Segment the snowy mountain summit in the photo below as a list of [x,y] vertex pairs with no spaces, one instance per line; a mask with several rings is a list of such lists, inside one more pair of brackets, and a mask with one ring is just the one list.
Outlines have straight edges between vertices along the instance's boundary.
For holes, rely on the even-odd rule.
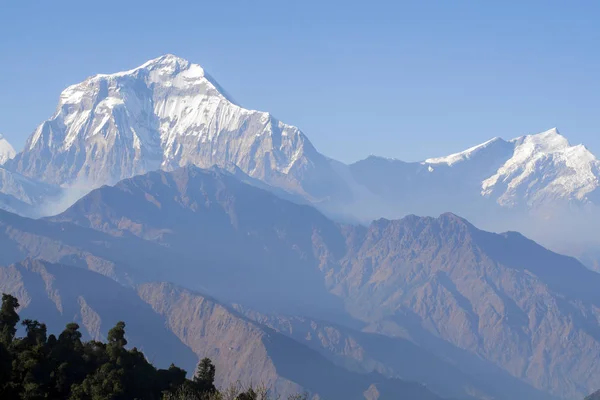
[[6,140],[2,134],[0,134],[0,165],[4,164],[7,161],[15,157],[16,153],[14,149],[10,143]]
[[558,201],[590,203],[599,185],[600,163],[596,157],[582,145],[571,146],[568,140],[554,128],[541,133],[519,137],[508,141],[496,138],[462,152],[440,158],[428,159],[423,162],[433,167],[443,165],[452,167],[465,163],[470,164],[469,170],[480,171],[477,159],[485,157],[489,163],[490,158],[497,160],[498,164],[490,174],[481,180],[481,196],[494,198],[500,206],[510,207],[525,203],[528,207],[534,207],[545,203]]
[[530,207],[538,204],[556,200],[565,201],[574,201],[586,203],[593,201],[599,186],[600,168],[600,161],[583,145],[571,146],[566,138],[555,128],[538,134],[520,137],[509,141],[515,147],[512,156],[491,176],[482,182],[482,195],[496,197],[499,204],[509,206],[516,204],[519,198],[525,199]]
[[234,103],[211,77],[198,65],[172,55],[165,55],[131,70],[117,73],[96,75],[66,89],[60,94],[59,104],[54,115],[38,127],[26,143],[25,149],[10,165],[24,175],[60,185],[86,184],[91,187],[98,186],[157,169],[169,170],[189,164],[205,167],[234,165],[250,176],[304,196],[318,198],[322,189],[330,185],[333,171],[325,157],[318,153],[299,129],[276,120],[269,113],[245,109]]
[[325,211],[364,221],[381,217],[399,217],[407,214],[434,215],[449,211],[469,216],[472,209],[517,208],[534,209],[544,205],[600,203],[598,195],[600,163],[583,145],[573,146],[555,129],[510,140],[495,138],[459,153],[412,163],[373,157],[348,165],[330,159],[320,154],[297,127],[281,122],[268,113],[244,108],[234,102],[200,66],[172,55],[164,55],[125,72],[95,75],[62,91],[55,114],[38,127],[29,138],[23,151],[3,165],[7,170],[47,184],[92,188],[158,169],[170,170],[190,164],[205,168],[215,165],[246,174],[254,180],[318,205]]

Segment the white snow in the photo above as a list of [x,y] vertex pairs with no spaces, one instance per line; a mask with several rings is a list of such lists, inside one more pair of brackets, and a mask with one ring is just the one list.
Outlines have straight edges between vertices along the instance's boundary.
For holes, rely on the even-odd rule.
[[[235,164],[247,173],[262,177],[270,170],[285,175],[304,155],[302,133],[298,128],[278,122],[268,113],[245,109],[232,102],[200,66],[172,55],[166,55],[144,63],[139,67],[118,73],[95,75],[76,85],[69,86],[61,95],[59,106],[54,116],[39,127],[31,138],[27,151],[42,151],[36,147],[39,140],[51,152],[62,152],[68,158],[75,154],[86,157],[84,164],[70,176],[65,176],[55,183],[68,185],[75,177],[97,185],[136,175],[161,165],[169,168],[191,164],[207,167],[217,164]],[[102,152],[95,151],[101,138],[95,137],[99,132],[103,132]]]
[[[36,129],[26,150],[54,154],[49,163],[59,160],[65,165],[77,165],[67,169],[60,165],[47,165],[56,170],[64,169],[64,174],[54,173],[56,184],[68,185],[81,178],[92,185],[105,184],[161,167],[169,169],[189,164],[205,167],[234,164],[247,174],[276,186],[282,183],[281,176],[318,165],[304,151],[308,140],[298,128],[278,121],[268,113],[243,108],[233,102],[200,66],[172,55],[164,55],[128,71],[94,76],[64,90],[55,115]],[[421,163],[429,172],[430,181],[443,186],[448,178],[468,183],[478,195],[491,198],[502,206],[525,204],[531,207],[543,201],[564,200],[586,202],[588,195],[599,186],[600,163],[584,146],[572,146],[555,128],[535,135],[524,136],[508,141],[496,138],[458,153],[443,157],[430,158]],[[43,177],[47,163],[41,163],[36,176]],[[86,158],[83,162],[74,159],[75,155]]]
[[553,198],[585,200],[587,195],[599,186],[598,172],[600,167],[600,163],[593,154],[586,149],[583,145],[571,146],[566,138],[559,133],[557,129],[553,128],[542,133],[520,137],[510,141],[515,147],[513,154],[497,172],[482,182],[482,196],[489,196],[495,193],[498,197],[498,203],[505,206],[514,206],[522,196],[526,199],[528,205],[533,206],[537,201],[546,197]]
[[471,157],[479,151],[486,148],[492,144],[502,140],[501,138],[495,137],[495,138],[476,146],[470,148],[464,151],[447,156],[443,157],[426,159],[425,162],[427,164],[446,164],[450,166],[458,162],[470,159]]
[[16,153],[14,149],[10,143],[6,140],[2,134],[0,134],[0,165],[4,164],[7,161],[15,157]]
[[99,108],[104,107],[111,109],[119,105],[123,105],[124,103],[125,102],[121,99],[116,97],[107,97],[99,103],[98,103],[97,107]]
[[77,104],[81,102],[84,97],[85,93],[84,91],[80,89],[80,85],[74,85],[69,87],[62,92],[60,96],[60,100],[62,104]]

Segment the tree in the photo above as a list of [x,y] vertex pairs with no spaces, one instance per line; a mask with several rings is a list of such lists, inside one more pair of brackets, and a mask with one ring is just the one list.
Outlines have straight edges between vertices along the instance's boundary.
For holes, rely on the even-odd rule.
[[115,348],[123,349],[127,345],[127,341],[125,338],[125,324],[123,321],[119,321],[113,328],[109,330],[108,335],[108,345],[117,347]]
[[81,341],[82,335],[79,331],[79,325],[75,323],[68,323],[59,336],[55,346],[51,348],[51,352],[50,356],[53,364],[53,386],[59,396],[63,398],[67,398],[73,384],[82,381],[88,373],[83,356],[84,347]]
[[73,346],[78,349],[81,348],[81,341],[82,335],[79,331],[80,326],[76,323],[68,323],[62,333],[59,335],[58,342],[63,345],[68,346]]
[[14,386],[11,381],[12,371],[12,354],[7,348],[1,340],[0,343],[0,399],[7,399],[14,398],[16,394]]
[[256,400],[258,399],[258,395],[257,394],[254,390],[253,388],[249,388],[247,391],[240,394],[236,397],[236,400]]
[[16,337],[16,326],[20,319],[16,311],[20,304],[15,297],[3,294],[0,316],[0,399],[39,400],[44,399],[93,400],[126,400],[133,399],[158,400],[162,398],[168,400],[269,400],[268,391],[260,388],[244,389],[238,385],[219,393],[215,386],[215,367],[209,358],[201,359],[194,380],[187,380],[185,371],[172,364],[167,370],[157,370],[137,348],[126,349],[125,322],[118,322],[108,333],[108,344],[97,341],[82,342],[82,334],[77,323],[69,323],[58,337],[47,334],[46,325],[35,320],[26,319],[22,323],[26,333],[24,337]]
[[16,311],[19,306],[19,302],[14,296],[7,294],[2,294],[2,305],[0,309],[0,341],[9,346],[12,342],[16,334],[17,329],[16,327],[20,319],[20,318]]
[[158,384],[162,392],[163,391],[167,391],[171,393],[174,393],[176,389],[182,385],[186,382],[186,371],[178,367],[173,364],[172,363],[167,370],[163,369],[159,369],[157,372],[157,376]]
[[25,340],[29,346],[40,345],[44,345],[47,341],[47,329],[46,325],[35,320],[26,319],[21,323],[26,329],[26,336]]
[[196,374],[193,380],[198,390],[202,393],[212,393],[216,391],[216,388],[214,384],[216,369],[211,360],[207,357],[203,358],[198,366]]

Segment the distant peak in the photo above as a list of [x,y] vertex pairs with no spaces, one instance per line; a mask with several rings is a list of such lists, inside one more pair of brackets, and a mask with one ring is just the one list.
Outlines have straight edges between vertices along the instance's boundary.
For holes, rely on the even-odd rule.
[[507,144],[502,138],[498,137],[491,138],[492,139],[461,152],[452,154],[448,156],[443,157],[426,159],[425,162],[427,164],[445,164],[452,165],[458,162],[466,160],[471,158],[482,150],[490,148],[498,144]]
[[2,134],[0,134],[0,165],[15,157],[16,153],[14,149],[10,143],[6,140]]
[[[187,60],[172,54],[166,54],[150,60],[135,68],[129,70],[107,74],[97,74],[87,79],[93,81],[98,79],[117,78],[126,76],[135,75],[142,71],[146,71],[164,79],[168,79],[182,73],[185,79],[196,79],[205,78],[205,71],[200,65],[192,63]],[[66,89],[67,93],[80,85],[76,84]]]
[[510,141],[519,145],[526,145],[533,146],[543,152],[550,152],[563,150],[572,147],[566,137],[559,133],[558,128],[553,128],[539,133],[522,136]]
[[564,138],[566,139],[559,131],[555,126],[554,128],[548,129],[548,130],[537,133],[525,135],[518,138],[517,139],[530,137],[533,138],[547,138],[545,139],[560,137],[560,138]]
[[187,68],[191,63],[187,60],[176,56],[172,54],[166,54],[156,58],[148,61],[138,68],[145,68],[153,66],[178,66],[181,68]]
[[550,129],[540,133],[531,135],[529,135],[533,137],[546,138],[548,139],[553,138],[561,138],[565,140],[567,140],[559,131],[556,127]]
[[445,212],[438,217],[438,220],[443,221],[445,221],[455,223],[471,225],[467,220],[451,212]]

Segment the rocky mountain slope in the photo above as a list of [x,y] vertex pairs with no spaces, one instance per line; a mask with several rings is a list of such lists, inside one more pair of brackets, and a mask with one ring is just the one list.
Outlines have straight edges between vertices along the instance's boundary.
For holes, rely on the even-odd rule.
[[104,336],[118,321],[126,321],[128,340],[132,345],[141,349],[160,367],[167,368],[172,362],[190,371],[194,370],[198,360],[194,353],[171,332],[165,326],[163,318],[158,315],[130,289],[123,287],[114,281],[96,273],[79,268],[50,263],[38,260],[26,259],[24,261],[0,268],[0,293],[9,293],[18,298],[21,305],[20,312],[22,320],[29,318],[40,320],[47,324],[49,332],[60,333],[68,322],[77,322],[85,339],[106,340]]
[[[357,232],[340,273],[346,280],[339,279],[332,291],[352,300],[350,309],[361,319],[373,321],[373,330],[393,336],[410,337],[440,355],[446,352],[437,340],[442,338],[456,346],[493,362],[517,377],[567,398],[578,398],[598,385],[593,359],[586,356],[598,351],[597,318],[599,297],[596,290],[600,276],[587,270],[575,260],[552,253],[516,233],[497,235],[480,231],[465,221],[451,214],[446,214],[437,219],[409,217],[399,221],[378,220],[362,232]],[[582,379],[589,380],[582,391]]]
[[[353,371],[368,373],[374,371],[389,377],[398,377],[411,381],[422,382],[433,391],[454,399],[506,399],[521,398],[549,400],[556,397],[537,391],[506,373],[472,356],[470,364],[464,361],[469,357],[465,354],[448,357],[439,357],[410,340],[403,337],[389,337],[366,329],[361,331],[325,321],[303,317],[275,314],[265,315],[236,304],[236,309],[245,315],[294,339],[319,352],[336,364]],[[461,359],[460,369],[452,359]]]
[[371,399],[405,398],[425,400],[440,399],[420,385],[387,378],[375,372],[367,373],[358,373],[336,366],[315,351],[265,326],[246,318],[229,307],[218,304],[215,300],[172,285],[164,284],[142,284],[138,290],[142,299],[146,300],[158,313],[166,317],[168,327],[187,345],[201,357],[207,356],[214,360],[217,368],[226,374],[219,378],[225,382],[262,382],[281,394],[296,393],[304,389],[325,399]]
[[[93,192],[65,213],[51,220],[33,220],[0,211],[0,238],[6,250],[0,253],[0,265],[6,265],[28,256],[36,257],[91,269],[128,285],[146,282],[169,281],[211,294],[227,301],[241,302],[272,312],[303,313],[361,328],[362,324],[345,317],[344,300],[327,291],[335,277],[330,268],[339,268],[338,259],[344,257],[347,247],[342,227],[328,220],[314,209],[282,200],[265,191],[243,184],[229,174],[219,170],[203,171],[192,167],[170,173],[157,172],[122,182],[118,189],[106,187]],[[488,380],[518,393],[529,393],[517,380],[507,379],[507,373],[489,363],[484,362],[489,372]],[[401,371],[412,370],[412,359],[401,359],[399,368],[397,360],[385,369],[397,372],[385,375],[413,380],[415,376]],[[464,353],[444,355],[452,364],[467,372],[474,371]],[[443,369],[444,361],[438,367],[426,350],[422,358],[431,360],[426,367],[433,370]],[[173,188],[173,182],[179,182],[181,192],[178,196]],[[121,201],[127,194],[136,197],[136,201]],[[480,363],[476,369],[480,371],[486,370]],[[186,226],[180,222],[184,219],[190,221]],[[332,252],[335,257],[327,261]]]
[[138,347],[157,365],[165,368],[173,362],[192,373],[200,358],[208,356],[215,362],[218,372],[218,385],[225,386],[238,381],[243,384],[260,383],[270,387],[274,394],[285,395],[306,391],[321,398],[365,399],[364,393],[371,387],[376,388],[381,398],[405,397],[418,400],[441,400],[420,385],[387,378],[375,374],[358,374],[337,367],[312,350],[266,327],[247,319],[215,301],[169,284],[161,283],[141,285],[137,291],[122,286],[110,279],[83,269],[29,259],[7,267],[0,267],[0,292],[14,294],[21,303],[21,318],[43,318],[51,332],[60,332],[68,322],[78,322],[85,339],[106,340],[103,336],[118,320],[126,321],[127,338],[130,346]]
[[[194,267],[198,270],[188,276],[187,282],[199,282],[191,286],[216,291],[209,278],[213,270],[198,263],[198,256],[188,263],[184,258],[164,247],[143,246],[143,242],[119,235],[115,237],[67,223],[28,219],[0,211],[0,236],[6,251],[0,253],[0,265],[7,265],[24,257],[33,256],[72,265],[98,272],[130,286],[138,282],[142,282],[138,290],[139,295],[167,319],[166,323],[175,334],[199,355],[205,350],[225,368],[223,379],[251,378],[246,373],[274,384],[282,391],[291,390],[294,386],[274,375],[272,361],[265,361],[263,349],[259,359],[254,358],[258,353],[254,350],[258,342],[253,341],[256,336],[236,336],[230,340],[250,345],[243,359],[253,363],[253,368],[247,368],[238,362],[239,354],[230,352],[229,346],[219,346],[218,342],[232,335],[228,328],[239,325],[247,327],[234,332],[259,332],[258,337],[262,337],[266,329],[244,321],[232,325],[219,317],[238,318],[237,313],[213,299],[169,284],[149,283],[164,280],[185,282],[179,275],[179,271]],[[423,351],[413,344],[410,355],[420,360],[428,360],[422,371],[446,371],[440,375],[434,374],[429,376],[429,380],[420,380],[418,375],[404,372],[413,370],[413,358],[395,359],[396,368],[402,368],[396,373],[389,373],[385,370],[340,366],[355,372],[366,373],[377,372],[389,378],[403,378],[409,381],[425,382],[437,392],[446,396],[456,393],[462,396],[451,396],[456,399],[469,398],[470,388],[477,387],[476,381],[463,377],[451,390],[440,383],[453,367]],[[34,295],[22,293],[23,278],[10,278],[14,273],[3,275],[1,289],[28,299]],[[30,315],[42,312],[54,319],[55,305],[42,302]],[[79,321],[76,311],[61,316],[53,325],[59,329],[69,317]],[[215,334],[211,336],[206,329],[192,330],[194,326],[206,327],[209,319],[215,324]],[[103,293],[110,293],[110,288],[103,284],[98,284],[95,288]],[[207,309],[207,313],[197,314],[198,308],[190,305],[201,305]],[[196,343],[210,343],[211,350],[201,349]],[[239,281],[229,275],[232,285],[243,288]],[[34,286],[47,296],[46,284]],[[265,286],[257,286],[257,291],[269,291]],[[246,313],[260,315],[251,309],[245,308]],[[51,283],[57,275],[53,273],[47,280]],[[71,281],[67,281],[73,285],[73,290],[81,290]],[[286,303],[284,298],[276,298],[277,302]],[[178,260],[174,267],[167,267],[173,264],[173,260]],[[74,279],[80,279],[78,274],[74,273]],[[247,262],[240,267],[250,267]],[[257,321],[261,326],[265,321]],[[94,332],[103,331],[95,328]],[[61,279],[66,280],[64,273]]]
[[[178,266],[169,270],[171,280],[189,285],[200,276],[207,292],[225,299],[272,311],[311,314],[326,319],[338,319],[345,309],[375,332],[407,338],[437,354],[454,357],[456,348],[484,359],[525,382],[565,398],[577,398],[600,385],[594,361],[600,354],[600,339],[591,327],[597,326],[600,276],[586,269],[574,259],[555,254],[516,233],[500,235],[480,231],[464,220],[447,213],[436,219],[411,216],[398,221],[378,220],[367,227],[336,224],[312,208],[284,201],[267,192],[244,184],[220,170],[205,171],[189,167],[171,173],[155,172],[94,191],[52,221],[79,225],[118,237],[132,237],[147,243],[155,243],[177,254]],[[160,269],[155,263],[146,266],[147,270]],[[471,362],[460,356],[460,362]]]
[[[257,308],[298,313],[321,310],[323,317],[344,312],[342,302],[327,291],[324,285],[317,254],[312,251],[313,234],[320,231],[329,249],[339,249],[341,255],[344,248],[344,239],[336,225],[310,206],[300,206],[277,197],[268,192],[243,183],[230,174],[220,169],[202,170],[192,166],[169,172],[157,171],[122,181],[114,187],[106,187],[93,191],[63,213],[48,220],[56,222],[65,222],[100,231],[111,236],[131,238],[146,243],[153,243],[167,249],[178,262],[178,267],[169,271],[169,281],[184,282],[202,275],[202,286],[193,288],[232,302],[239,302]],[[157,263],[151,263],[145,268],[149,269]],[[202,254],[200,266],[198,254]]]

